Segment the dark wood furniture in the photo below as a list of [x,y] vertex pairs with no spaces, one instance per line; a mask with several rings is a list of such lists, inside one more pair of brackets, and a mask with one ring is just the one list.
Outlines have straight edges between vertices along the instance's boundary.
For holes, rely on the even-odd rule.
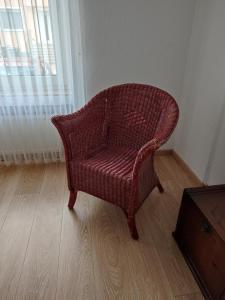
[[206,299],[221,300],[225,300],[225,185],[218,185],[215,186],[185,189],[178,218],[176,229],[173,235],[179,247],[202,291]]

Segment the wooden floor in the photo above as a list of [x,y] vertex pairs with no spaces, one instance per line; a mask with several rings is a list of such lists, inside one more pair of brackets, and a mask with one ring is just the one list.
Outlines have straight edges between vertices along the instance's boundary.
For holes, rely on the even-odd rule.
[[195,181],[188,177],[172,156],[156,156],[156,163],[157,170],[166,192],[162,195],[155,189],[137,214],[137,224],[140,236],[139,241],[133,241],[130,237],[125,217],[121,210],[99,199],[84,193],[79,193],[74,212],[69,211],[67,207],[68,194],[64,164],[56,164],[0,168],[0,299],[44,299],[48,300],[55,299],[61,300],[68,299],[153,299],[196,300],[203,299],[197,286],[183,258],[171,236],[173,230],[175,226],[183,188],[196,185]]

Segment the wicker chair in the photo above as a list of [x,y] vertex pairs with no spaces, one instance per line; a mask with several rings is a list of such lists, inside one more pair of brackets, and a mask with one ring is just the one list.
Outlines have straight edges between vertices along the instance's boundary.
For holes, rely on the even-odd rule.
[[68,184],[70,195],[68,206],[72,210],[75,203],[78,190],[94,195],[122,208],[128,218],[128,225],[133,239],[138,239],[138,234],[135,222],[135,214],[154,187],[158,187],[159,191],[163,193],[163,188],[154,170],[153,160],[155,151],[168,140],[177,123],[179,112],[176,102],[168,93],[155,87],[139,84],[122,84],[102,91],[89,101],[82,109],[69,115],[52,117],[52,121],[58,130],[64,144],[67,170]]

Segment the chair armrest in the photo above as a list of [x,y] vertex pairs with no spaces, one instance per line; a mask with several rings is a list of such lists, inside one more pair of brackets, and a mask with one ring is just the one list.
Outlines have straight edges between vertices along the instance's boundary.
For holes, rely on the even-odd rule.
[[154,137],[160,145],[160,146],[167,142],[167,141],[173,132],[177,124],[179,116],[179,108],[176,102],[174,100],[173,102],[164,107],[164,108],[161,113],[154,136]]
[[107,100],[102,98],[102,101],[91,101],[80,110],[74,113],[67,115],[55,116],[52,118],[52,122],[57,129],[62,139],[65,151],[66,160],[77,159],[83,158],[88,156],[105,142],[107,131],[108,124],[107,109]]
[[[132,173],[132,178],[134,190],[132,191],[132,195],[130,199],[128,210],[128,215],[133,215],[141,205],[141,204],[146,197],[148,195],[145,195],[148,190],[149,184],[149,178],[152,172],[153,173],[154,173],[153,166],[153,155],[155,151],[160,145],[159,141],[158,141],[154,138],[148,142],[144,145],[141,148],[138,152],[136,158],[134,162]],[[147,189],[145,189],[145,186],[147,186]],[[144,190],[143,188],[144,185]]]
[[153,139],[148,142],[144,145],[142,147],[139,151],[137,155],[133,171],[135,177],[136,175],[137,177],[138,170],[139,170],[142,163],[144,162],[148,155],[155,152],[156,150],[168,140],[172,133],[175,128],[178,121],[179,113],[179,109],[176,102],[172,101],[167,103],[161,113],[157,126]]
[[154,138],[148,142],[143,146],[141,148],[138,152],[136,157],[133,169],[133,179],[137,178],[139,174],[139,170],[140,170],[142,165],[148,156],[152,154],[160,147],[162,143],[158,140],[155,138]]
[[[168,103],[164,108],[161,113],[153,139],[151,140],[141,147],[136,157],[133,169],[132,178],[135,183],[136,189],[136,194],[138,201],[142,201],[147,194],[149,183],[149,178],[151,178],[153,182],[151,183],[154,185],[157,178],[154,173],[153,160],[153,155],[156,150],[168,140],[173,131],[176,126],[178,119],[179,113],[179,109],[175,101]],[[132,206],[137,208],[141,203],[136,203]]]

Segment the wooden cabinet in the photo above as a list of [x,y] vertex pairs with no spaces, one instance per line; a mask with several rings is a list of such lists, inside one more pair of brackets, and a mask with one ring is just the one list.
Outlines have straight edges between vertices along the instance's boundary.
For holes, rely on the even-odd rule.
[[179,214],[176,229],[173,235],[196,279],[206,299],[221,300],[225,300],[225,185],[221,185],[215,186],[187,189],[184,190],[183,197]]

